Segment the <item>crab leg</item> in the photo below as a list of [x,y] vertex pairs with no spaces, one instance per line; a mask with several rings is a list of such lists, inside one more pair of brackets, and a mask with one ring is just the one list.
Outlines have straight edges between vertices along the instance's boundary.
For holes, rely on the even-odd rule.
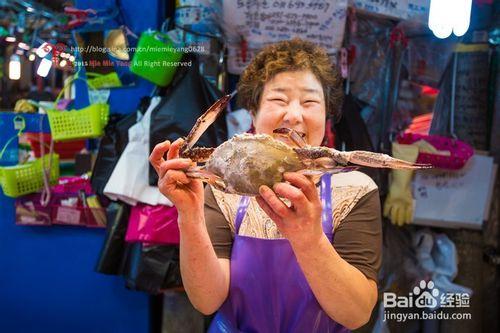
[[[345,152],[325,147],[307,147],[305,148],[298,148],[294,149],[301,159],[319,161],[326,157],[331,159],[337,164],[347,165],[349,163],[370,167],[377,168],[406,169],[419,169],[432,168],[432,165],[426,164],[411,163],[403,160],[397,159],[385,154],[366,151],[355,151]],[[327,167],[331,167],[331,165],[327,165]]]
[[188,158],[192,160],[194,162],[201,163],[205,162],[209,159],[215,148],[198,147],[194,147],[190,149],[185,151],[181,154],[182,159],[183,158]]
[[192,167],[187,170],[186,171],[186,175],[191,178],[195,178],[207,183],[215,187],[220,190],[224,191],[226,188],[226,184],[222,178],[210,172],[199,167]]
[[419,169],[432,168],[432,165],[426,164],[413,163],[409,162],[399,159],[394,158],[386,154],[377,153],[365,151],[358,151],[344,152],[336,151],[336,154],[338,154],[351,163],[364,166],[378,168],[405,169]]
[[219,115],[225,108],[228,103],[232,97],[232,95],[225,95],[214,103],[203,115],[198,118],[194,126],[189,133],[180,149],[180,157],[186,157],[185,153],[186,154],[193,146],[207,129],[211,125],[212,125]]

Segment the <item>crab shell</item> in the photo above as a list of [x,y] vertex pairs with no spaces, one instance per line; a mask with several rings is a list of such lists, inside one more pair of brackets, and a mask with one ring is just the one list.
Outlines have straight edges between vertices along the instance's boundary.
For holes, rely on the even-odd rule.
[[284,143],[275,139],[271,136],[264,134],[242,134],[235,136],[215,149],[205,165],[205,170],[209,171],[222,178],[226,184],[226,192],[244,195],[258,195],[260,185],[266,185],[270,187],[279,182],[284,181],[283,176],[284,172],[293,172],[305,169],[304,165],[299,158],[297,154],[291,147]]

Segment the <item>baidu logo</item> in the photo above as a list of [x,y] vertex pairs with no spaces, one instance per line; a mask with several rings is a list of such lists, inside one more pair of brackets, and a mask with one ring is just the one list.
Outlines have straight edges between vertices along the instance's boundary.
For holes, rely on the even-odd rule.
[[433,309],[438,305],[438,301],[439,291],[435,286],[433,281],[425,282],[427,281],[421,280],[419,286],[415,286],[413,290],[413,294],[418,297],[415,300],[415,306],[419,308],[429,308]]

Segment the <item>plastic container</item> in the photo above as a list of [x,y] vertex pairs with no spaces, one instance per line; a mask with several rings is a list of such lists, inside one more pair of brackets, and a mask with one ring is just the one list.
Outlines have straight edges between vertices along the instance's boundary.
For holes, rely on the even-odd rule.
[[[26,163],[13,166],[0,167],[0,182],[5,195],[11,197],[18,197],[22,195],[39,191],[43,186],[43,167],[48,168],[50,161],[51,155],[45,155],[44,157]],[[52,159],[50,173],[50,184],[56,184],[59,177],[59,156],[56,154],[52,154]]]
[[54,141],[63,141],[79,139],[95,138],[103,135],[103,130],[109,118],[109,104],[97,104],[97,103],[79,110],[64,111],[54,110],[48,110],[47,112],[52,135]]
[[[85,140],[76,140],[72,141],[59,142],[54,143],[54,151],[59,155],[60,159],[73,159],[75,155],[85,148]],[[35,157],[39,158],[41,156],[40,137],[39,133],[25,133],[26,138],[28,141],[34,153]],[[51,135],[47,133],[43,133],[42,136],[43,143],[45,146],[45,151],[48,151],[50,146]]]
[[51,133],[54,141],[64,141],[80,139],[95,138],[103,135],[105,126],[109,118],[109,105],[104,103],[95,103],[81,109],[68,111],[62,110],[57,110],[56,106],[66,90],[70,89],[72,84],[76,80],[84,80],[90,89],[96,90],[87,80],[79,77],[75,77],[68,82],[60,92],[54,103],[54,109],[47,110],[47,114],[49,122]]

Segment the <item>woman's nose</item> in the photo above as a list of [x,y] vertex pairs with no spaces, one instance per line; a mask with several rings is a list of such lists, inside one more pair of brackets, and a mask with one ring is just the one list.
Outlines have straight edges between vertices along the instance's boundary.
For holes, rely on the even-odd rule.
[[288,123],[292,125],[302,122],[302,108],[300,104],[301,103],[290,103],[287,108],[285,116],[283,120]]

